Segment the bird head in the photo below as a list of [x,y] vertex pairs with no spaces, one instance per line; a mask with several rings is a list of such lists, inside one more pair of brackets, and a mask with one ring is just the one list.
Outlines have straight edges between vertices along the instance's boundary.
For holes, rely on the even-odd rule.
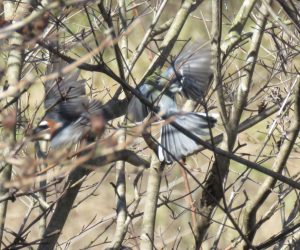
[[48,141],[51,140],[58,130],[63,127],[63,126],[62,122],[58,122],[54,120],[48,119],[44,119],[46,120],[41,121],[37,127],[33,130],[33,136],[35,140],[44,140]]

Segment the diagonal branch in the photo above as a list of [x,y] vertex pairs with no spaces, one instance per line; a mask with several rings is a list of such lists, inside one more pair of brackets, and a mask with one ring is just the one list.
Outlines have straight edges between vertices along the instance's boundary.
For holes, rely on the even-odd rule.
[[179,35],[182,28],[190,14],[193,11],[201,4],[203,0],[191,1],[193,0],[186,0],[182,3],[181,7],[177,13],[163,41],[160,46],[159,51],[160,49],[159,54],[155,57],[146,71],[140,82],[142,83],[145,82],[146,78],[154,73],[154,72],[157,68],[162,67],[171,51]]
[[[272,169],[277,173],[281,173],[286,164],[289,156],[299,134],[300,126],[300,84],[299,77],[296,78],[298,82],[295,89],[294,119],[288,131],[286,138],[281,146],[274,163]],[[265,201],[269,195],[276,184],[277,180],[269,176],[264,180],[264,181],[260,188],[258,193],[254,199],[250,200],[246,208],[243,220],[245,228],[245,232],[249,237],[250,240],[253,240],[255,235],[256,230],[254,230],[256,222],[256,215],[258,210]]]
[[140,249],[151,250],[154,248],[154,236],[155,222],[157,211],[157,203],[158,199],[161,180],[164,167],[163,163],[161,163],[156,155],[152,153],[151,164],[149,171],[149,175],[147,187],[147,193],[144,211],[142,227],[141,242]]

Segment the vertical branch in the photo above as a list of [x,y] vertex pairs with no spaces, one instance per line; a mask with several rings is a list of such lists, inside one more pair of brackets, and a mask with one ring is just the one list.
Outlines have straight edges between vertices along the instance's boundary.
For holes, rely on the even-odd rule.
[[[117,214],[116,225],[116,230],[113,242],[112,249],[120,249],[125,236],[127,231],[126,225],[127,216],[126,193],[125,165],[125,161],[118,161],[116,164],[116,210]],[[126,14],[126,0],[118,0],[120,12],[119,18],[120,20],[120,27],[121,31],[125,31],[127,27]],[[124,59],[123,65],[127,65],[128,53],[128,41],[127,36],[123,36],[121,40],[122,59]],[[118,139],[118,143],[125,144],[126,140],[126,128],[124,128]],[[123,125],[126,126],[126,118],[124,118]],[[124,66],[123,70],[126,71],[126,66]]]
[[161,180],[162,175],[164,167],[163,163],[160,162],[157,156],[153,152],[151,160],[151,165],[149,171],[149,175],[147,187],[147,193],[143,218],[142,229],[141,240],[141,244],[140,248],[144,250],[152,250],[154,246],[154,236],[155,222],[157,210],[157,203],[158,199]]
[[[112,19],[110,15],[110,12],[108,12],[103,4],[103,1],[100,1],[100,2],[98,5],[100,11],[103,17],[109,28],[112,40],[115,40],[117,37],[117,35],[114,29],[114,27]],[[115,54],[116,56],[116,61],[118,66],[120,77],[124,82],[125,80],[124,63],[123,56],[118,44],[116,43],[113,44]],[[128,90],[124,89],[123,88],[124,94],[125,92],[126,97],[130,97],[130,93],[128,93]]]
[[[124,230],[125,224],[127,217],[126,193],[125,167],[125,161],[118,161],[116,164],[116,210],[117,214],[116,227],[116,231],[114,237],[112,249],[119,249],[126,234],[126,230]],[[126,139],[126,129],[123,129],[121,134],[118,139],[118,143],[125,143]],[[125,120],[124,123],[126,122]]]
[[[252,41],[247,55],[246,64],[242,73],[243,78],[242,78],[235,95],[235,98],[228,121],[225,138],[221,145],[221,149],[231,152],[235,143],[238,130],[238,126],[244,109],[247,103],[247,100],[258,53],[267,20],[267,11],[262,7],[262,11],[258,14],[259,20],[254,29]],[[200,247],[210,223],[210,219],[216,206],[215,200],[220,201],[223,196],[222,186],[228,171],[230,162],[228,158],[218,155],[216,158],[206,183],[205,184],[205,188],[202,193],[198,206],[200,211],[205,216],[201,216],[198,222],[196,233],[196,248]]]
[[[69,214],[71,210],[77,195],[83,182],[77,182],[91,171],[80,167],[78,167],[70,174],[67,181],[65,186],[67,189],[63,197],[58,201],[54,212],[46,229],[44,237],[42,238],[38,248],[38,250],[49,250],[54,249],[60,234],[63,228]],[[72,186],[75,182],[77,185]]]
[[[43,215],[40,221],[39,228],[39,235],[41,239],[44,235],[45,235],[47,226],[47,215],[45,214],[45,210],[41,205],[40,207],[40,214]],[[46,187],[47,183],[47,179],[41,181],[40,182],[38,177],[37,180],[41,189],[40,194],[41,200],[46,203],[47,201],[47,189]],[[46,142],[41,142],[42,144],[42,148],[39,148],[40,144],[39,142],[36,142],[36,150],[38,158],[42,158],[43,160],[45,157],[45,153],[43,152],[47,152],[48,148],[48,143]],[[48,4],[49,2],[49,0],[42,0],[41,3],[44,6]],[[40,169],[41,170],[45,169],[47,167],[46,164],[41,164]],[[49,56],[50,58],[50,54],[49,52]]]
[[[119,5],[120,13],[119,17],[120,21],[120,25],[121,31],[125,31],[127,27],[127,18],[126,1],[124,0],[120,0],[118,1]],[[127,36],[123,36],[121,40],[121,51],[123,52],[122,55],[125,61],[128,59],[128,40]],[[125,68],[127,67],[124,67],[124,73],[126,69]]]
[[222,23],[222,1],[218,0],[212,2],[212,46],[211,44],[212,50],[212,67],[214,76],[213,83],[213,87],[216,91],[217,97],[216,99],[223,123],[226,129],[228,120],[228,116],[227,114],[223,92],[222,84],[221,63],[221,51],[220,44],[221,46]]
[[[15,88],[20,79],[23,61],[23,49],[21,49],[23,41],[23,36],[15,32],[14,32],[9,39],[9,43],[10,49],[7,61],[7,66],[6,77],[8,84],[9,88]],[[12,165],[1,163],[0,168],[0,197],[4,196],[8,191],[7,189],[3,187],[4,183],[5,183],[11,179]],[[10,21],[14,19],[14,15],[16,15],[14,1],[4,1],[4,12],[6,21]],[[0,242],[2,242],[4,225],[5,223],[7,208],[7,201],[5,201],[0,203]],[[16,123],[10,131],[6,139],[12,145],[16,140]],[[19,5],[17,12],[18,18],[21,19],[25,16],[26,12],[27,3]],[[13,107],[16,113],[16,117],[18,117],[17,111],[18,109],[18,102],[14,103]],[[4,156],[6,152],[2,152]]]
[[[281,173],[286,164],[287,161],[292,149],[294,146],[299,134],[300,126],[300,85],[299,76],[295,80],[299,82],[296,85],[295,91],[294,118],[291,120],[293,121],[287,133],[286,138],[281,146],[274,163],[272,168],[276,173]],[[251,241],[253,240],[255,235],[256,215],[258,210],[265,201],[271,192],[275,185],[277,181],[272,177],[268,176],[264,181],[259,190],[258,194],[251,200],[249,202],[246,208],[243,219],[245,233],[246,233]]]
[[[195,230],[195,248],[199,249],[210,223],[210,218],[216,205],[216,200],[219,201],[223,196],[223,190],[222,188],[223,180],[227,174],[228,170],[229,163],[229,159],[220,155],[218,155],[214,163],[208,179],[205,184],[205,188],[202,192],[202,196],[198,205],[200,212],[203,216],[200,217],[197,222],[197,226]],[[214,79],[213,86],[216,91],[217,97],[217,102],[224,126],[227,128],[228,121],[228,117],[227,112],[225,107],[225,103],[222,86],[221,64],[220,60],[221,56],[220,44],[222,31],[221,29],[222,1],[216,1],[212,0],[212,21],[213,19],[212,28],[212,50],[213,66]],[[221,145],[221,149],[228,150],[228,145],[225,139]],[[226,133],[225,136],[226,139]]]
[[[257,58],[259,49],[261,44],[261,41],[264,33],[265,25],[266,27],[268,13],[263,3],[261,7],[261,12],[258,16],[258,22],[254,30],[250,48],[247,55],[246,64],[244,69],[242,73],[243,77],[238,87],[234,102],[231,110],[229,126],[231,130],[231,135],[237,134],[236,131],[239,122],[244,108],[247,102],[247,99],[250,87]],[[235,141],[235,135],[231,138]],[[269,4],[272,2],[269,0],[268,3]]]
[[[41,191],[39,192],[40,196],[40,199],[44,202],[46,202],[47,194],[46,183],[47,185],[47,180],[42,177],[48,173],[44,173],[46,174],[41,175],[37,178],[37,182]],[[40,214],[43,215],[40,220],[39,225],[39,235],[41,239],[44,235],[46,230],[47,223],[46,225],[47,215],[45,214],[45,210],[41,205],[40,208]],[[37,156],[40,159],[44,159],[45,157],[44,151],[45,153],[47,149],[47,144],[46,142],[42,142],[42,150],[40,147],[40,143],[36,141],[35,145]],[[39,167],[39,171],[41,171],[46,168],[46,165],[45,164],[41,164]]]

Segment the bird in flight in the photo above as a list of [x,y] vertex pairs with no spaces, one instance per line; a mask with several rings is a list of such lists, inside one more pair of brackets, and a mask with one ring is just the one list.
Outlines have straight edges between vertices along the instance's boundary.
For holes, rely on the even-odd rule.
[[[35,139],[51,141],[51,148],[57,148],[78,143],[81,139],[86,138],[93,133],[93,134],[100,135],[103,133],[106,121],[102,109],[102,105],[99,100],[87,98],[85,88],[85,80],[79,80],[79,70],[75,70],[54,80],[45,81],[45,94],[44,107],[46,111],[45,117],[33,131]],[[62,64],[55,63],[47,67],[47,74],[59,71]]]
[[[209,135],[209,129],[213,127],[216,122],[215,118],[204,113],[192,112],[184,112],[178,106],[175,98],[177,93],[183,94],[187,98],[201,103],[209,85],[211,74],[211,55],[210,50],[207,46],[201,47],[198,43],[187,47],[162,74],[156,74],[150,77],[138,87],[139,93],[154,105],[152,106],[157,108],[161,118],[166,121],[162,127],[160,133],[158,152],[159,160],[167,163],[171,163],[175,160],[179,160],[197,150],[199,146],[195,141],[180,131],[170,123],[166,122],[170,119],[180,126],[191,132],[197,136]],[[138,97],[134,96],[131,100],[128,107],[128,118],[133,122],[140,122],[144,120],[151,111],[151,108],[146,106]]]

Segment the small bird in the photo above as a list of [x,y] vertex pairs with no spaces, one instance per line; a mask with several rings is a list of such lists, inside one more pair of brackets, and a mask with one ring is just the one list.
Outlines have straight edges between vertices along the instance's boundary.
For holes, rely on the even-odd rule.
[[[177,93],[183,94],[187,99],[191,99],[200,103],[207,90],[212,72],[211,71],[211,58],[210,49],[207,47],[200,48],[198,43],[187,47],[162,74],[156,74],[148,79],[145,83],[141,84],[138,89],[141,94],[157,108],[161,118],[166,121],[171,120],[175,122],[182,127],[198,136],[209,135],[209,129],[215,125],[216,119],[203,113],[189,112],[185,112],[179,109],[175,98]],[[159,142],[158,153],[160,161],[170,164],[175,160],[179,160],[197,150],[199,146],[195,141],[187,136],[169,123],[161,127]],[[135,96],[133,96],[128,107],[128,119],[134,122],[141,122],[152,110],[145,105]]]
[[[102,110],[102,106],[101,102],[95,99],[89,100],[86,95],[85,86],[85,80],[78,80],[80,71],[76,70],[54,80],[45,82],[45,95],[44,105],[46,112],[45,117],[33,131],[34,138],[40,140],[49,140],[52,148],[57,148],[68,145],[77,143],[82,139],[86,137],[92,133],[100,136],[104,130],[106,122]],[[48,67],[47,72],[48,74],[54,71],[59,72],[57,68],[60,65],[56,63],[55,66]]]

